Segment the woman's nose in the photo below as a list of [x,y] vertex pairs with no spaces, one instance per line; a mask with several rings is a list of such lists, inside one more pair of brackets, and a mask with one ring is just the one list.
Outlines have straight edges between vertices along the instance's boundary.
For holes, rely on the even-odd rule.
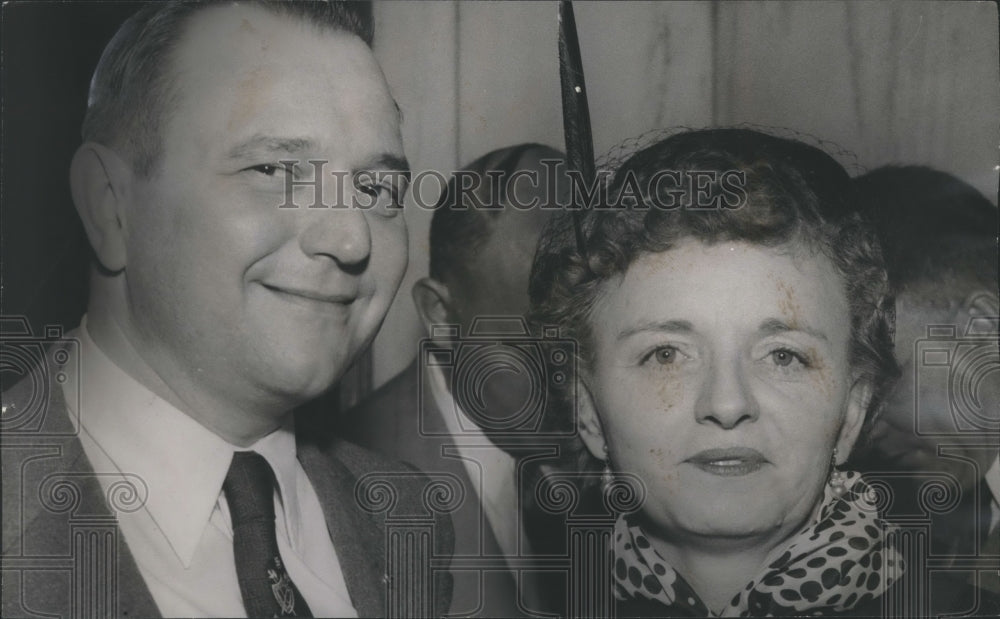
[[745,373],[738,360],[713,363],[708,377],[704,383],[697,404],[695,413],[698,422],[718,425],[725,429],[731,429],[744,422],[756,420],[759,415],[757,403],[747,384]]

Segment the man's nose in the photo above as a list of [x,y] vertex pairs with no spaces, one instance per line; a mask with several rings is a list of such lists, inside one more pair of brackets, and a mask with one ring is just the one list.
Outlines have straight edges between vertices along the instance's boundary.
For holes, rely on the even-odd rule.
[[371,232],[365,212],[350,205],[346,205],[340,208],[311,209],[303,215],[308,219],[300,233],[300,246],[303,252],[310,257],[327,258],[332,259],[342,268],[354,270],[363,269],[371,255]]
[[739,359],[729,360],[713,361],[709,374],[702,387],[696,406],[696,418],[699,423],[716,425],[725,429],[731,429],[744,422],[756,420],[759,416],[759,407],[746,382],[745,372]]

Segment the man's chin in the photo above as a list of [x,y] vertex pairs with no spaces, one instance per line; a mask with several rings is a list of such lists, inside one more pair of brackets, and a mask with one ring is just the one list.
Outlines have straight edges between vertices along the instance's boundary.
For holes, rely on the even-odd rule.
[[292,406],[298,406],[316,398],[333,388],[342,376],[344,369],[340,363],[330,363],[328,359],[311,364],[297,364],[291,367],[274,367],[272,372],[265,377],[265,388],[278,396]]

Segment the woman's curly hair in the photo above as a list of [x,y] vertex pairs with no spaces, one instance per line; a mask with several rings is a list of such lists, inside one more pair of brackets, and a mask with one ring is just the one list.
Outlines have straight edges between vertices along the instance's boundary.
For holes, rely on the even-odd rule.
[[[603,283],[626,272],[639,255],[667,251],[686,238],[710,244],[735,240],[773,248],[792,241],[802,242],[829,257],[841,276],[851,313],[850,362],[854,378],[867,381],[873,391],[861,436],[866,436],[888,389],[899,372],[893,353],[893,304],[880,247],[873,230],[856,211],[850,178],[844,168],[825,152],[808,144],[747,129],[703,129],[678,133],[633,154],[614,174],[603,203],[589,209],[563,212],[550,221],[540,241],[530,280],[531,318],[536,325],[559,325],[561,336],[575,340],[578,351],[577,369],[586,370],[594,362],[591,314]],[[545,423],[564,431],[575,427],[573,379],[552,386]],[[579,472],[600,466],[577,441],[563,454]],[[672,184],[659,182],[669,170],[675,179],[701,178],[697,182]],[[578,246],[573,218],[578,216],[584,244]],[[734,178],[743,189],[734,193]]]

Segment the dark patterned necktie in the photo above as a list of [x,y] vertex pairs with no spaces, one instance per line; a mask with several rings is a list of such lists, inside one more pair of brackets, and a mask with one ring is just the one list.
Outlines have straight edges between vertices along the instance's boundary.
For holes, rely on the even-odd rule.
[[276,539],[272,471],[266,460],[254,451],[235,452],[223,486],[232,521],[235,562],[242,597],[248,617],[313,617],[307,604],[289,577],[279,553]]

